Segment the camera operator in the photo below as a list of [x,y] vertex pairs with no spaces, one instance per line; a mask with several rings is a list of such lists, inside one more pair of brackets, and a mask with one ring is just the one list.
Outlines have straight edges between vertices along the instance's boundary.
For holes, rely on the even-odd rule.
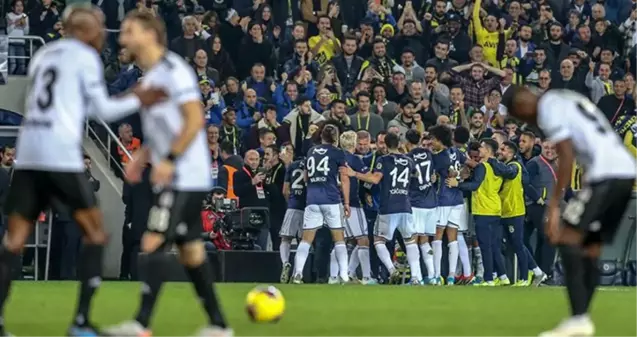
[[230,141],[225,141],[220,144],[220,156],[223,163],[219,171],[217,182],[217,185],[225,190],[228,198],[233,199],[237,198],[234,192],[234,173],[243,168],[243,159],[239,156],[234,154],[234,146]]
[[266,187],[271,201],[270,208],[270,229],[269,229],[273,250],[277,250],[280,245],[280,239],[279,234],[287,206],[283,193],[283,185],[286,171],[284,163],[279,158],[280,151],[276,145],[268,145],[264,151],[264,166],[268,171],[266,179]]
[[[269,207],[269,197],[266,192],[265,187],[266,171],[259,167],[260,158],[259,153],[255,150],[250,150],[246,152],[244,159],[244,166],[234,174],[234,186],[235,194],[239,200],[239,204],[241,208],[256,207]],[[267,228],[269,224],[265,224],[265,227],[261,232],[257,241],[257,245],[263,250],[266,250],[267,239],[269,232]]]
[[211,204],[205,205],[201,213],[203,226],[202,238],[205,245],[206,251],[211,252],[219,250],[231,250],[231,243],[225,238],[219,222],[223,221],[225,213],[220,210],[215,209],[214,205],[216,200],[222,200],[226,198],[226,192],[224,188],[218,186],[213,188],[211,195]]

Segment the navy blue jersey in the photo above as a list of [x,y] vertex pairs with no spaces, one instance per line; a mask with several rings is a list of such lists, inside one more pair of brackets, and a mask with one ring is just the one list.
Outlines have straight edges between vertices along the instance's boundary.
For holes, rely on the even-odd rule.
[[411,202],[411,206],[417,208],[433,208],[437,207],[437,190],[435,185],[432,181],[432,178],[435,172],[432,153],[424,148],[416,148],[407,154],[413,161],[417,175],[411,177],[411,181],[409,194]]
[[330,144],[324,144],[313,147],[309,151],[305,163],[305,169],[308,178],[307,183],[307,205],[336,204],[342,203],[341,192],[339,184],[339,167],[346,165],[345,155],[344,151]]
[[[345,151],[345,156],[347,164],[355,171],[361,173],[366,173],[367,169],[364,164],[362,159],[358,156]],[[359,180],[353,177],[350,177],[350,207],[360,208],[361,206],[359,195]]]
[[[379,205],[379,187],[380,186],[365,182],[359,182],[362,184],[359,187],[360,201],[361,199],[363,207],[366,211],[373,212],[377,212]],[[381,155],[380,153],[374,152],[363,157],[362,160],[367,170],[365,173],[372,171]]]
[[463,195],[462,191],[460,189],[446,186],[445,181],[449,176],[450,171],[454,171],[458,177],[459,173],[466,160],[466,155],[457,148],[453,147],[444,150],[434,155],[434,164],[436,172],[438,173],[440,182],[438,192],[438,206],[454,206],[464,204]]
[[414,165],[410,158],[402,154],[388,154],[379,158],[373,172],[381,172],[383,176],[380,182],[379,214],[412,213],[409,193],[411,178],[414,173]]
[[290,189],[290,195],[288,201],[288,209],[304,210],[306,203],[306,185],[304,179],[304,174],[305,162],[302,160],[298,160],[291,163],[286,170],[285,178],[285,182],[289,183]]

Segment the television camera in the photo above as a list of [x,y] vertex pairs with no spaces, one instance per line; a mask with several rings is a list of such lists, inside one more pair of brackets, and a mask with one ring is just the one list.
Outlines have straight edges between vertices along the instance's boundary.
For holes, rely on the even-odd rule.
[[263,228],[267,228],[269,221],[269,210],[264,207],[247,207],[240,209],[237,200],[225,198],[213,198],[207,208],[220,216],[220,220],[215,222],[214,227],[214,231],[220,231],[223,235],[230,243],[233,250],[254,250],[256,241]]

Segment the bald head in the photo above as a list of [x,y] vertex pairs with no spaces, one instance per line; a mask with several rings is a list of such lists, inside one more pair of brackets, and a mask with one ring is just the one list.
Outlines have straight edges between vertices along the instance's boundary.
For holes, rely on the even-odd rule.
[[259,164],[260,155],[259,154],[256,150],[249,150],[245,153],[244,160],[245,164],[249,166],[251,169],[255,170],[258,168]]
[[65,31],[69,35],[85,43],[90,45],[99,51],[101,50],[104,41],[104,15],[100,9],[91,5],[74,5],[67,8],[63,14],[62,21]]

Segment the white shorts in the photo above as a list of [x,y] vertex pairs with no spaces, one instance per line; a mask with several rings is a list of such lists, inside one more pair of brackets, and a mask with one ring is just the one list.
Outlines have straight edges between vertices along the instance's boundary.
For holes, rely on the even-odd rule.
[[411,237],[415,234],[413,215],[410,213],[397,213],[393,214],[387,214],[383,215],[379,214],[376,221],[374,229],[374,236],[382,237],[388,240],[392,240],[395,230],[398,229],[405,240]]
[[291,209],[287,209],[284,217],[281,229],[279,233],[280,236],[298,238],[301,230],[301,226],[303,222],[304,214],[303,210]]
[[436,226],[438,221],[439,215],[439,208],[412,208],[414,227],[415,233],[419,235],[434,235],[436,231]]
[[368,232],[367,227],[367,221],[363,209],[359,208],[351,207],[350,210],[350,217],[345,219],[345,238],[355,238],[367,236]]
[[342,229],[344,226],[344,218],[341,204],[327,204],[325,205],[308,205],[305,209],[303,219],[303,230],[312,230],[317,229],[325,225],[331,229]]
[[464,204],[452,206],[444,206],[438,207],[439,211],[439,218],[438,227],[447,227],[456,228],[460,231],[467,231],[468,228],[467,223],[467,214],[465,205]]

